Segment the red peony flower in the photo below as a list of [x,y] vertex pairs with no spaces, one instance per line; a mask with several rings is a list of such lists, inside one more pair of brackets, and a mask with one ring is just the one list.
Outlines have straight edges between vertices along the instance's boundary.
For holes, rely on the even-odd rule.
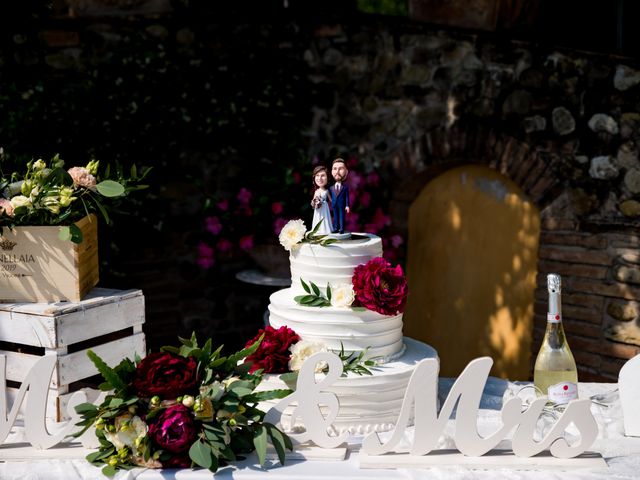
[[395,315],[404,311],[408,290],[407,283],[400,265],[394,267],[381,257],[377,257],[362,265],[357,266],[352,279],[355,295],[354,305],[358,305],[385,315]]
[[148,436],[161,448],[172,453],[181,453],[187,451],[195,440],[197,436],[192,410],[181,404],[177,404],[166,409],[157,416],[149,426]]
[[247,347],[256,342],[264,332],[264,337],[261,344],[255,352],[246,358],[245,362],[252,362],[251,372],[259,369],[263,369],[265,373],[285,373],[289,371],[288,364],[291,355],[289,351],[289,347],[300,340],[300,337],[291,329],[285,326],[281,327],[277,330],[268,325],[265,329],[261,329],[255,337],[245,344]]
[[173,399],[194,389],[198,382],[197,373],[197,361],[192,357],[184,357],[166,352],[159,352],[148,355],[137,365],[133,385],[139,397],[152,397],[156,395],[164,399]]

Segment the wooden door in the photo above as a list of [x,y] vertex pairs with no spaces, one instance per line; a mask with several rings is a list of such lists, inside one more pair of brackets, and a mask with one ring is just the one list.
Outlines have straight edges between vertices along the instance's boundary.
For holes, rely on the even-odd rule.
[[494,360],[492,375],[518,380],[529,379],[534,295],[540,225],[540,215],[537,207],[525,198],[518,186],[500,174],[484,166],[469,165],[449,170],[428,183],[410,207],[407,275],[410,289],[405,317],[405,334],[425,342],[436,348],[441,358],[441,376],[457,376],[471,359],[481,356],[491,356]]

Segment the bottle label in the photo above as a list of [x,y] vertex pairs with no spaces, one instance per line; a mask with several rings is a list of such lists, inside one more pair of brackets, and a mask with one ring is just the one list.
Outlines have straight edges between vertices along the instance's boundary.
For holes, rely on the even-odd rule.
[[547,318],[548,323],[560,323],[562,319],[561,315],[557,314],[548,313]]
[[558,404],[564,404],[570,401],[578,398],[578,393],[577,384],[572,382],[561,382],[548,387],[548,399],[552,402]]

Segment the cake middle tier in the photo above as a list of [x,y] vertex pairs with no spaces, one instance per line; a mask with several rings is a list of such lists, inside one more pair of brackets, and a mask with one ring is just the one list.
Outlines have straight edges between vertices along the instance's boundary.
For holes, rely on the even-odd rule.
[[347,307],[308,307],[297,304],[293,298],[298,292],[289,288],[278,291],[271,295],[269,309],[269,323],[275,329],[286,326],[292,329],[304,340],[323,342],[329,350],[339,351],[342,345],[345,351],[359,352],[368,348],[367,358],[377,357],[381,364],[400,355],[403,349],[402,314],[387,316],[365,309],[354,309]]

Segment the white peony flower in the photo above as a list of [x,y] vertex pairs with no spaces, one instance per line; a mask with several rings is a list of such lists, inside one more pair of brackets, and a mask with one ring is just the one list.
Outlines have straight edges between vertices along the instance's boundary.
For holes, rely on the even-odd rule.
[[298,219],[296,220],[290,220],[282,229],[279,235],[279,241],[287,251],[289,251],[304,238],[306,231],[306,227],[302,219]]
[[[291,357],[288,364],[290,370],[295,372],[300,370],[305,360],[314,354],[322,351],[323,352],[327,351],[326,345],[324,343],[307,340],[302,340],[290,346]],[[316,373],[320,373],[326,366],[326,362],[318,362],[315,368]]]
[[115,422],[116,432],[112,432],[104,431],[105,438],[119,450],[125,447],[133,448],[136,438],[142,438],[147,434],[148,428],[144,421],[142,421],[140,417],[125,414],[116,418]]
[[11,198],[11,203],[15,210],[15,208],[17,208],[25,206],[31,209],[32,205],[31,199],[23,195],[18,195]]
[[354,302],[355,296],[354,290],[352,284],[341,284],[343,285],[331,286],[331,305],[335,307],[349,307]]

